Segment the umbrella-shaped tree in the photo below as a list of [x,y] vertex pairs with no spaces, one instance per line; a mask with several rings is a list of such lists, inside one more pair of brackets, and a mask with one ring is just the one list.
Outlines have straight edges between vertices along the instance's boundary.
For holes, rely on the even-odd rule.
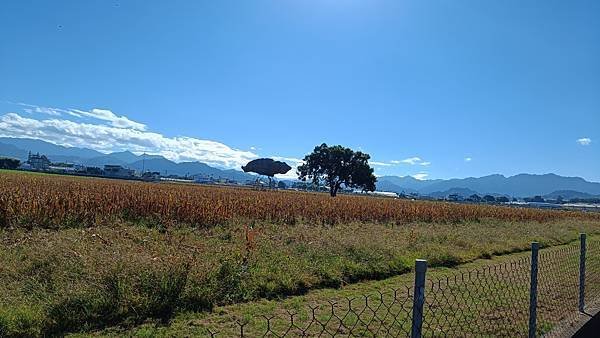
[[278,161],[268,158],[260,158],[262,159],[251,160],[246,166],[242,166],[242,170],[245,172],[252,172],[269,177],[269,186],[271,186],[271,182],[273,177],[277,174],[286,174],[291,168],[288,164],[284,162]]

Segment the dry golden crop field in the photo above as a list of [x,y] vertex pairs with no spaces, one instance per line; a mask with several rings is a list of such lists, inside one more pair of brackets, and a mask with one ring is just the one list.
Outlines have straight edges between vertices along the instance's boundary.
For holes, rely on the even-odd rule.
[[0,177],[0,226],[44,227],[49,228],[94,226],[111,223],[118,219],[133,220],[142,219],[159,222],[165,226],[176,224],[185,224],[202,227],[208,227],[239,219],[266,221],[285,224],[292,224],[299,220],[320,224],[335,224],[351,222],[392,222],[398,224],[414,222],[456,222],[495,219],[510,221],[536,221],[540,222],[567,218],[600,219],[600,214],[588,214],[564,211],[548,211],[529,209],[402,200],[361,196],[342,196],[331,198],[325,194],[282,191],[260,191],[222,187],[210,187],[194,185],[148,183],[102,179],[27,174],[3,172]]
[[397,200],[383,198],[352,196],[330,197],[324,194],[151,183],[0,171],[0,332],[0,336],[25,336],[62,335],[68,332],[87,332],[115,325],[130,326],[149,321],[165,322],[182,312],[210,312],[215,306],[245,302],[264,298],[278,299],[320,288],[341,288],[360,281],[379,280],[410,272],[415,258],[426,258],[432,267],[451,267],[478,259],[527,250],[531,241],[537,240],[545,247],[576,241],[579,232],[600,234],[600,216],[589,213]]

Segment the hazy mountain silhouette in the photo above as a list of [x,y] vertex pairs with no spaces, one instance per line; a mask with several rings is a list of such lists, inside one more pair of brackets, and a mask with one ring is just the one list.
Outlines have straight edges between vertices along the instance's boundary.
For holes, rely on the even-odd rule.
[[[24,138],[14,138],[0,137],[0,143],[6,145],[11,145],[24,151],[25,151],[25,160],[27,157],[27,153],[30,151],[34,153],[38,152],[47,155],[47,156],[52,155],[56,157],[90,158],[104,155],[104,154],[94,150],[85,148],[67,147],[57,145],[47,142],[41,140]],[[21,156],[19,159],[23,159]],[[60,161],[59,159],[54,161]]]
[[429,194],[429,196],[439,198],[444,198],[450,195],[458,195],[464,197],[470,197],[471,195],[478,194],[476,191],[471,190],[467,188],[452,188],[450,189],[445,191],[439,192],[433,192]]
[[19,148],[13,145],[9,144],[0,143],[0,156],[18,159],[27,159],[28,153],[28,151]]
[[565,177],[554,174],[545,174],[541,175],[529,174],[523,174],[507,177],[497,174],[476,178],[473,177],[461,179],[437,180],[416,180],[413,178],[388,176],[379,177],[377,185],[379,190],[385,190],[392,184],[394,189],[388,191],[400,192],[404,189],[414,189],[419,193],[425,195],[449,191],[457,188],[464,189],[468,189],[479,194],[495,194],[522,197],[541,195],[541,196],[550,194],[558,190],[568,190],[595,195],[600,195],[600,183],[593,182],[589,182],[579,177]]
[[418,180],[411,176],[406,176],[402,177],[396,176],[383,176],[378,178],[378,189],[380,184],[391,184],[395,186],[399,187],[403,189],[408,189],[414,191],[420,191],[433,184],[444,180]]
[[91,166],[101,167],[107,164],[119,165],[140,171],[142,170],[159,172],[164,175],[200,175],[211,176],[215,178],[225,178],[243,182],[247,180],[254,180],[256,176],[237,170],[215,168],[200,162],[185,162],[177,163],[169,160],[159,155],[151,155],[147,154],[137,155],[129,151],[116,152],[108,154],[104,154],[90,149],[58,146],[41,140],[14,138],[0,138],[0,156],[16,158],[25,161],[29,152],[45,154],[52,162],[67,162]]
[[560,197],[564,198],[562,199],[570,200],[576,198],[581,199],[585,199],[600,198],[600,195],[594,195],[577,191],[569,190],[559,190],[543,196],[546,199],[557,199]]

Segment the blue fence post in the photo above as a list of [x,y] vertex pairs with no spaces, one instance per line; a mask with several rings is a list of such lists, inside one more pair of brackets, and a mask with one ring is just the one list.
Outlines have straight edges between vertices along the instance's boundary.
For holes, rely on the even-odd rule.
[[579,311],[583,313],[585,306],[585,285],[586,263],[586,234],[581,232],[580,237],[580,247],[579,282]]
[[538,260],[539,242],[531,242],[531,269],[530,292],[529,317],[529,338],[532,338],[536,337],[536,329],[537,309],[537,305],[538,267]]
[[413,309],[411,332],[411,338],[420,338],[422,334],[423,315],[423,311],[425,298],[425,285],[427,265],[427,260],[417,259],[415,262],[415,281],[414,286]]

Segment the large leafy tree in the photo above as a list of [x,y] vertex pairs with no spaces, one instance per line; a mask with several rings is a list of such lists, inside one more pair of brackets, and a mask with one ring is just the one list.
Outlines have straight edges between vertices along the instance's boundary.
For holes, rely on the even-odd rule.
[[351,188],[359,188],[365,191],[375,191],[376,178],[373,173],[373,169],[369,166],[368,161],[370,157],[368,154],[338,145],[329,147],[324,143],[314,148],[313,152],[304,157],[304,164],[300,165],[297,170],[299,177],[302,181],[311,180],[316,184],[323,183],[329,186],[331,196],[335,197],[338,191],[342,185]]
[[0,158],[0,169],[16,169],[18,168],[20,164],[20,160],[16,159],[8,158]]

